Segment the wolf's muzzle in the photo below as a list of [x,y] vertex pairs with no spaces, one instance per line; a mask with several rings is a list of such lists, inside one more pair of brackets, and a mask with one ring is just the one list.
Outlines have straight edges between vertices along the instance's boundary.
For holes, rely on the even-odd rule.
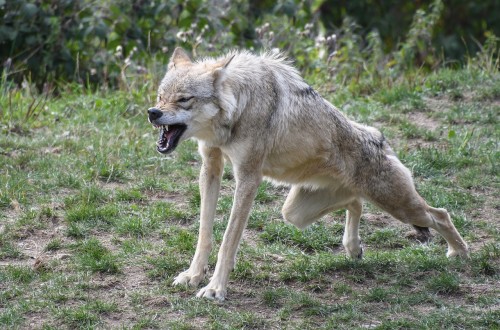
[[162,117],[163,114],[162,111],[159,110],[155,108],[150,108],[149,110],[148,108],[148,113],[149,121],[151,122],[161,117]]

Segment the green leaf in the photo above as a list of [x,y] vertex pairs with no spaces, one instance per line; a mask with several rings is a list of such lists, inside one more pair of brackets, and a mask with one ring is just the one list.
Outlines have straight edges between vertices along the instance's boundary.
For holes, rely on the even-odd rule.
[[33,4],[28,3],[24,5],[22,9],[22,13],[25,17],[26,18],[32,18],[38,12],[38,8],[37,6]]

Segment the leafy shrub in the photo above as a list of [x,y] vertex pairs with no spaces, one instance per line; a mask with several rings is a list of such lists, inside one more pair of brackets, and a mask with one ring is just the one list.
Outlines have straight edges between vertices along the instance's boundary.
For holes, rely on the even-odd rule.
[[[2,85],[7,86],[6,82],[23,83],[35,83],[39,89],[51,90],[63,81],[73,81],[80,84],[131,89],[134,77],[142,77],[143,81],[158,80],[170,52],[179,44],[197,56],[214,54],[230,48],[270,49],[277,48],[286,51],[301,70],[327,70],[344,82],[398,75],[407,68],[431,67],[442,62],[441,49],[455,58],[479,48],[475,42],[464,51],[462,38],[475,38],[481,42],[488,41],[479,65],[494,64],[498,67],[498,39],[493,38],[500,33],[500,25],[491,13],[500,13],[500,4],[494,0],[472,3],[461,0],[451,0],[444,5],[441,0],[426,0],[402,5],[394,0],[377,3],[362,1],[340,1],[333,7],[329,1],[280,0],[275,2],[268,1],[172,0],[95,1],[87,0],[22,0],[12,1],[0,0],[0,60],[2,64]],[[475,20],[464,20],[451,12],[475,13]],[[460,7],[464,10],[449,10]]]

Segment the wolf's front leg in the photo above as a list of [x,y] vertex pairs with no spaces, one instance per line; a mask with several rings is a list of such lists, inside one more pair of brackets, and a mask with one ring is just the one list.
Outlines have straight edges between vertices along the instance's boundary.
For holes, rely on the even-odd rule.
[[203,162],[200,172],[200,176],[199,181],[201,200],[200,221],[199,236],[195,254],[189,269],[179,274],[174,280],[173,285],[187,284],[192,286],[196,286],[203,280],[208,267],[208,260],[212,246],[213,224],[220,186],[223,168],[223,161],[222,152],[217,148],[209,148],[200,144],[199,151],[202,156]]
[[259,185],[262,179],[260,172],[256,173],[255,167],[246,171],[241,171],[235,170],[236,187],[233,204],[230,217],[218,255],[216,267],[213,275],[208,285],[198,292],[197,297],[202,297],[210,299],[224,300],[226,293],[229,275],[235,264],[236,253],[242,236],[243,231],[247,223],[249,213]]

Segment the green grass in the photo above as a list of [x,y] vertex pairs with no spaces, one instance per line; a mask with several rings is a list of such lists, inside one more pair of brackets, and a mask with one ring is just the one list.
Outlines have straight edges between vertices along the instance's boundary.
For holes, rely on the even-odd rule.
[[[334,84],[327,75],[308,76],[307,80],[351,118],[381,129],[401,159],[413,173],[418,191],[432,205],[449,209],[455,225],[472,247],[470,260],[446,259],[446,242],[434,232],[433,242],[423,246],[411,235],[412,228],[389,218],[367,203],[360,230],[365,254],[361,261],[346,258],[341,244],[345,211],[335,212],[303,231],[283,222],[280,211],[288,189],[265,183],[260,185],[224,304],[194,298],[196,288],[171,287],[174,276],[188,267],[196,246],[200,200],[197,174],[201,165],[195,141],[181,143],[175,154],[164,157],[155,152],[156,131],[152,130],[145,117],[146,98],[154,98],[154,90],[146,97],[138,93],[69,91],[47,100],[47,110],[25,122],[22,113],[32,98],[22,91],[14,91],[12,108],[22,112],[0,118],[0,328],[75,328],[265,329],[270,328],[309,329],[422,329],[459,328],[492,329],[500,327],[498,284],[500,277],[500,230],[498,226],[499,150],[498,104],[500,75],[469,68],[459,70],[441,69],[427,75],[417,74],[394,81],[383,81],[379,89],[373,81],[366,86],[336,86],[335,94],[328,92]],[[209,258],[211,276],[231,208],[235,182],[229,166],[225,167],[214,229],[214,251]],[[6,94],[0,94],[0,107],[9,106]]]
[[98,300],[96,300],[76,307],[64,308],[58,311],[58,318],[65,324],[73,328],[81,329],[85,329],[92,328],[99,325],[100,316],[116,311],[117,307],[116,303],[110,303]]
[[103,246],[101,242],[95,238],[93,238],[81,243],[77,248],[79,252],[76,258],[78,266],[82,269],[97,273],[95,272],[114,274],[120,272],[120,265],[117,257],[110,252],[107,248]]
[[340,245],[343,232],[343,225],[336,223],[327,226],[322,223],[314,224],[308,228],[302,231],[283,222],[272,222],[265,227],[260,237],[265,241],[271,243],[275,242],[293,247],[297,247],[308,252],[334,249]]

